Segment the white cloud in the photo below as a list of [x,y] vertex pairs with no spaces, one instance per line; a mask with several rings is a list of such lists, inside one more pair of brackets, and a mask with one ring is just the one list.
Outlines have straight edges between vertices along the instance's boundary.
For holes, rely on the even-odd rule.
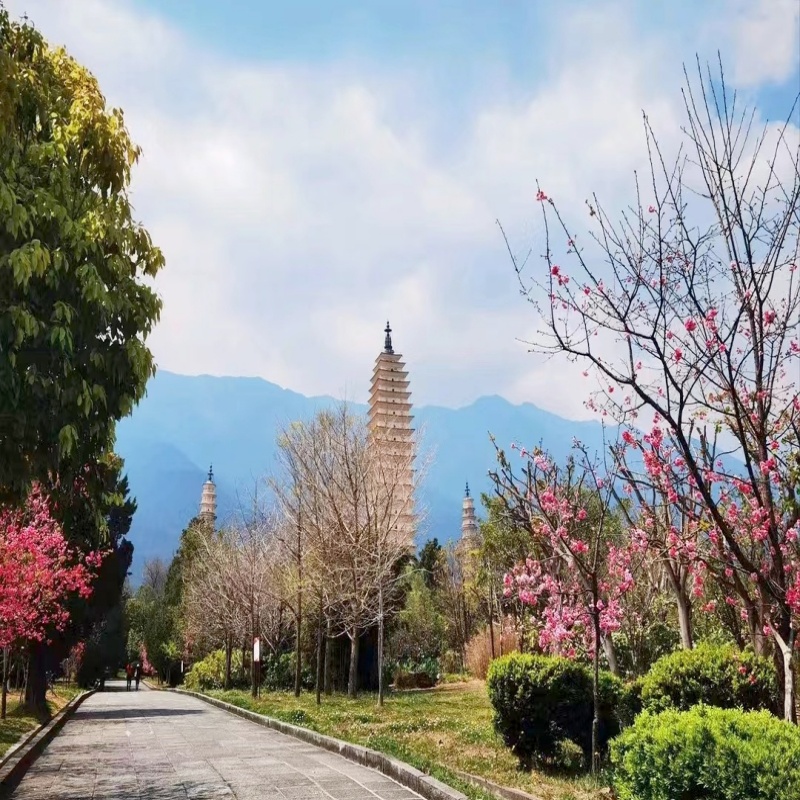
[[[583,209],[583,199],[596,189],[616,208],[630,195],[632,169],[644,162],[641,109],[646,107],[668,146],[676,139],[680,114],[678,36],[685,48],[693,42],[679,31],[644,35],[634,27],[624,4],[562,14],[557,40],[549,46],[548,69],[506,99],[484,100],[463,128],[449,131],[449,144],[431,140],[429,121],[447,116],[446,97],[439,109],[413,79],[377,69],[367,74],[350,64],[293,65],[231,61],[211,52],[163,20],[118,0],[9,0],[11,13],[27,11],[51,42],[62,43],[96,74],[111,104],[123,106],[132,135],[145,151],[133,181],[136,210],[168,257],[157,283],[166,307],[150,343],[162,368],[189,373],[257,375],[308,394],[344,394],[363,401],[386,319],[392,320],[397,348],[407,356],[416,403],[462,405],[482,394],[496,393],[577,418],[586,416],[578,377],[530,355],[518,340],[530,337],[535,326],[530,307],[522,301],[495,220],[500,217],[517,243],[535,230],[535,178],[566,204]],[[764,77],[775,77],[777,60],[770,53],[753,69]]]
[[739,0],[736,4],[733,32],[733,42],[736,54],[734,79],[738,85],[750,87],[766,82],[782,82],[796,74],[800,60],[800,3],[796,0]]

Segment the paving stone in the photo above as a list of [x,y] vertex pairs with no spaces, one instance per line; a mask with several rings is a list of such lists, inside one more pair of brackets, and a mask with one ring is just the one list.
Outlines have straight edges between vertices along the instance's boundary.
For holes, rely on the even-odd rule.
[[336,754],[257,725],[185,695],[145,690],[126,692],[124,682],[107,682],[105,692],[97,693],[85,701],[32,766],[12,796],[12,800],[396,800],[419,800],[419,796],[378,772],[356,764]]

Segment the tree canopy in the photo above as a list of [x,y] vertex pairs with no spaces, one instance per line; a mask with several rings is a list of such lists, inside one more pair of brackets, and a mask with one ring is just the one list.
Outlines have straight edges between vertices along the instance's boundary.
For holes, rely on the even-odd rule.
[[108,109],[96,79],[62,49],[52,49],[30,24],[14,22],[0,6],[0,388],[0,498],[18,499],[35,480],[47,481],[57,474],[62,484],[69,484],[82,468],[111,447],[115,422],[126,415],[141,397],[154,370],[153,356],[143,341],[160,315],[161,302],[147,281],[163,266],[163,257],[145,229],[133,219],[127,188],[141,150],[131,141],[119,109]]

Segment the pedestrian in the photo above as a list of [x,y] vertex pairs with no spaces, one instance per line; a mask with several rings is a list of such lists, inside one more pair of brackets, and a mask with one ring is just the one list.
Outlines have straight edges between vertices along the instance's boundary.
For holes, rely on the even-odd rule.
[[128,692],[131,688],[131,684],[134,674],[134,669],[132,664],[128,663],[125,668],[126,676],[126,689]]
[[134,669],[135,688],[138,692],[141,676],[141,663],[137,662]]

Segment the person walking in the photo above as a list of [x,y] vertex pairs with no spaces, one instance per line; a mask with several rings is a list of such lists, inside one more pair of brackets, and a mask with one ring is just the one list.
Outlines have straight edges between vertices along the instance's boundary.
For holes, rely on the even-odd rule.
[[134,668],[135,689],[138,691],[141,677],[141,665],[138,661]]
[[131,688],[131,684],[133,677],[134,673],[134,669],[132,663],[128,663],[125,668],[126,676],[126,691],[129,691]]

